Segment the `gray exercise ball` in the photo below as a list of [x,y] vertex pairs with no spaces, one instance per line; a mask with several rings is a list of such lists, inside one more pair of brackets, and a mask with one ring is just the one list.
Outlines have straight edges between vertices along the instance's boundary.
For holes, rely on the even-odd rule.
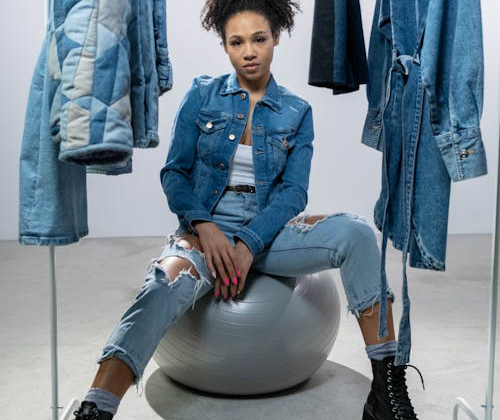
[[340,301],[331,270],[293,277],[272,276],[250,270],[241,300],[215,300],[212,290],[198,299],[193,310],[189,309],[169,329],[158,345],[153,355],[154,360],[169,377],[185,385],[199,390],[230,395],[252,395],[277,391],[291,387],[311,377],[325,361],[332,348],[338,332],[340,320]]

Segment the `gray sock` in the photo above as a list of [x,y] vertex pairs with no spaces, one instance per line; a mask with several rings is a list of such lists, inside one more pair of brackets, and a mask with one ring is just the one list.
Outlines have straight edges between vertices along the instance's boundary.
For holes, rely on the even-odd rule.
[[99,410],[108,412],[115,415],[121,400],[119,397],[108,391],[104,389],[98,388],[90,388],[87,395],[83,400],[94,402]]
[[392,340],[385,342],[366,346],[365,349],[369,358],[377,360],[383,360],[385,357],[396,354],[397,346],[397,340]]

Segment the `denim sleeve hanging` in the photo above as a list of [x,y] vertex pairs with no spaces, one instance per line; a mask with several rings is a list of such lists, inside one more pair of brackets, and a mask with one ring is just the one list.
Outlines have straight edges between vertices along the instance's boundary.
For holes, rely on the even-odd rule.
[[58,0],[54,0],[54,32],[50,46],[49,68],[53,78],[61,80],[53,106],[52,130],[55,141],[60,141],[59,160],[67,162],[89,165],[87,172],[113,174],[128,173],[132,171],[131,165],[132,147],[144,148],[158,146],[158,97],[171,87],[171,72],[166,45],[165,24],[165,0],[103,0],[96,2],[81,0],[69,6]]
[[[407,255],[411,267],[444,271],[451,182],[487,174],[486,159],[479,127],[482,109],[483,79],[482,30],[479,0],[424,0],[416,2],[404,2],[393,0],[377,0],[373,20],[368,59],[370,82],[367,86],[368,110],[363,130],[362,143],[383,153],[381,194],[374,207],[374,222],[382,234],[381,293],[385,293],[387,286],[385,263],[387,241],[391,240],[395,248],[402,251],[403,267],[403,313],[400,321],[396,365],[408,362],[411,348],[410,305],[406,273]],[[387,335],[386,300],[380,302],[379,339]]]
[[61,245],[71,243],[88,234],[86,188],[86,173],[117,175],[132,172],[132,147],[150,148],[158,146],[158,97],[172,88],[172,72],[168,54],[166,31],[166,0],[75,0],[71,1],[51,0],[44,40],[32,78],[26,111],[20,159],[19,210],[19,240],[21,244]]
[[368,83],[368,71],[359,0],[316,0],[315,3],[308,84],[314,86],[332,89],[334,95],[360,90],[358,85]]

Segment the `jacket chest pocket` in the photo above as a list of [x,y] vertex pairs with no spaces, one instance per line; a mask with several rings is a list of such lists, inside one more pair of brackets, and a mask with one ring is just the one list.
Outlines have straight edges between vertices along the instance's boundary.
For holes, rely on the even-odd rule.
[[200,135],[197,144],[197,151],[200,156],[205,156],[212,153],[217,147],[221,139],[229,120],[229,116],[211,111],[201,110],[196,119],[196,123],[200,131]]
[[267,137],[267,142],[268,152],[270,156],[271,172],[273,176],[277,176],[284,170],[289,152],[295,144],[295,139],[291,130],[270,133]]

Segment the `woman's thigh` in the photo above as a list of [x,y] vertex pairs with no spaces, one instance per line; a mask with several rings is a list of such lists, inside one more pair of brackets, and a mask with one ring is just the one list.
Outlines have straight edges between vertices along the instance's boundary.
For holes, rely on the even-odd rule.
[[342,267],[349,257],[358,257],[358,261],[346,262],[353,267],[343,267],[349,270],[352,275],[354,270],[357,274],[367,278],[371,277],[370,285],[379,273],[380,263],[380,256],[373,230],[365,220],[354,214],[342,212],[327,214],[319,216],[309,216],[305,214],[288,222],[274,239],[254,261],[251,268],[271,275],[293,276],[313,273],[327,269]]

